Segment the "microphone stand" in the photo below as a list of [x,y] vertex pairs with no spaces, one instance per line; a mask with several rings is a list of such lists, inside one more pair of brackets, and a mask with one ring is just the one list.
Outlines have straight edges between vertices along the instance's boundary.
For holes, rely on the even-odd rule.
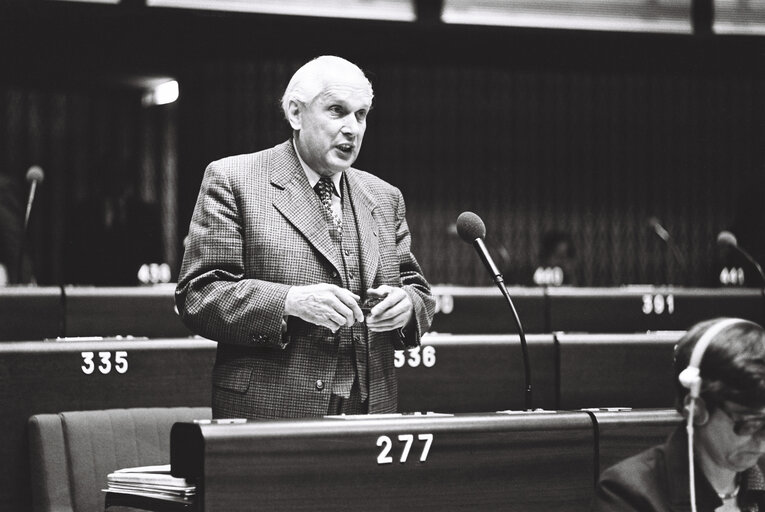
[[522,351],[523,361],[525,373],[525,400],[526,410],[531,411],[532,409],[532,388],[530,370],[530,366],[527,343],[523,329],[517,312],[503,281],[500,275],[497,284],[499,288],[506,299],[512,311],[515,323],[518,328]]
[[755,269],[759,275],[761,283],[760,289],[763,300],[763,320],[765,320],[765,274],[761,266],[753,256],[747,251],[738,245],[734,238],[733,243],[726,243],[725,245],[733,249],[745,258]]
[[762,268],[760,264],[747,251],[740,247],[741,246],[736,245],[735,247],[755,268],[759,275],[761,282],[760,290],[763,300],[763,319],[765,322],[765,273]]
[[503,277],[492,261],[483,255],[489,255],[482,238],[478,238],[473,242],[484,263],[491,273],[496,284],[507,301],[513,314],[514,321],[518,329],[521,345],[524,368],[525,386],[525,390],[524,394],[526,410],[532,412],[532,393],[531,374],[527,343],[524,331],[519,316],[508,291],[504,283]]
[[680,268],[680,270],[684,280],[687,285],[688,272],[688,268],[685,259],[682,255],[674,241],[668,241],[668,245],[676,260]]

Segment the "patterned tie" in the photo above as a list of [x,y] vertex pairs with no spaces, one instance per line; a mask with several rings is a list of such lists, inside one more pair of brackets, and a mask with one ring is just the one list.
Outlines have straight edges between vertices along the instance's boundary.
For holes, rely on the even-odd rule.
[[329,214],[338,230],[342,235],[342,220],[331,207],[331,199],[334,188],[333,182],[329,177],[323,176],[317,183],[314,188],[325,208]]

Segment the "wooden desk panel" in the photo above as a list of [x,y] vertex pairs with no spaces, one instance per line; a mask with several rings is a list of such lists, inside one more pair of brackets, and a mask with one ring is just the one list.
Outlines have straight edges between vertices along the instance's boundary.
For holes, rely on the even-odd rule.
[[[429,411],[455,413],[488,412],[511,409],[525,410],[525,389],[523,359],[519,337],[507,335],[445,335],[427,334],[422,340],[422,347],[413,351],[397,351],[396,360],[399,384],[399,410],[403,412],[425,412]],[[531,369],[533,408],[556,409],[556,377],[554,341],[552,335],[527,335]]]
[[[433,332],[459,334],[517,334],[518,330],[513,318],[512,312],[506,300],[497,287],[475,287],[433,286],[432,291],[437,303],[435,316],[430,330]],[[543,288],[509,287],[508,291],[516,308],[525,333],[543,333],[548,332],[546,321],[546,306]]]
[[621,407],[640,408],[673,407],[675,393],[674,389],[673,348],[684,332],[666,332],[646,334],[610,334],[600,335],[555,333],[559,347],[560,369],[560,409],[577,409],[585,407]]
[[160,285],[148,287],[84,287],[70,286],[64,288],[66,309],[65,313],[65,328],[66,336],[125,336],[161,338],[186,337],[193,335],[182,322],[175,309],[174,294],[175,285]]
[[[616,288],[536,288],[514,287],[509,289],[526,333],[549,333],[554,331],[608,333],[684,330],[700,320],[722,315],[739,316],[762,323],[765,319],[765,300],[758,289],[700,289],[644,286]],[[176,313],[173,295],[175,284],[141,287],[87,287],[69,286],[62,288],[10,287],[0,289],[0,340],[39,340],[61,336],[110,336],[183,337],[191,335]],[[462,287],[438,285],[433,287],[437,308],[431,332],[459,334],[518,334],[510,309],[499,291],[494,287]]]
[[720,316],[742,317],[761,323],[765,320],[765,300],[760,290],[744,288],[708,288],[644,287],[604,288],[549,288],[547,292],[549,303],[549,331],[604,333],[620,333],[674,330],[686,330],[699,321]]
[[599,473],[616,463],[651,447],[665,442],[668,437],[682,421],[681,415],[673,409],[644,409],[628,411],[593,411],[598,425],[599,450]]
[[[29,510],[31,506],[28,451],[26,428],[28,418],[34,414],[78,410],[139,407],[210,406],[211,388],[211,375],[216,343],[201,339],[155,341],[133,340],[113,340],[66,342],[14,342],[0,343],[0,431],[0,492],[4,510],[19,511]],[[88,356],[93,353],[92,364]]]
[[60,287],[11,286],[6,287],[0,286],[0,341],[18,341],[22,340],[39,341],[48,338],[54,338],[63,335],[63,325],[64,315],[62,299],[62,291]]
[[[204,495],[201,510],[234,512],[258,509],[273,511],[415,510],[435,511],[464,509],[518,511],[587,510],[592,490],[594,436],[590,417],[582,412],[558,412],[443,416],[364,417],[360,419],[323,419],[300,421],[268,421],[231,425],[175,424],[171,437],[171,462],[175,476],[198,477]],[[433,439],[426,453],[427,438]],[[406,454],[407,439],[413,440]]]

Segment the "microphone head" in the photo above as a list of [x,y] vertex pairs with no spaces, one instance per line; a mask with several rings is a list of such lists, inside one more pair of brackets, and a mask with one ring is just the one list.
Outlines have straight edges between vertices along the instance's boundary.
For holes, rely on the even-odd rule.
[[717,242],[718,246],[723,247],[730,247],[737,248],[737,240],[734,234],[729,231],[721,231],[717,237]]
[[26,179],[28,183],[37,182],[42,183],[44,179],[44,173],[41,167],[37,166],[33,166],[29,168],[26,174]]
[[665,242],[669,242],[670,236],[666,229],[662,226],[657,217],[651,217],[648,219],[648,223],[651,229]]
[[460,214],[456,222],[457,234],[466,242],[472,244],[476,239],[485,237],[486,233],[486,229],[484,223],[478,215],[472,212],[467,211]]

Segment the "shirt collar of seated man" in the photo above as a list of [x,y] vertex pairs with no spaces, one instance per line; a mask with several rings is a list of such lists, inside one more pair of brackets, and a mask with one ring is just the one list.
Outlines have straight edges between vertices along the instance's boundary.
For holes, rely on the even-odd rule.
[[[736,499],[739,489],[765,491],[765,479],[758,463],[765,453],[765,331],[757,323],[742,321],[728,327],[714,338],[705,351],[700,364],[702,383],[700,397],[695,400],[693,409],[695,466],[700,469],[723,502],[723,507],[717,510],[738,510]],[[696,326],[679,342],[676,351],[676,371],[688,364],[689,353],[695,343],[712,322],[705,322]],[[685,393],[682,397],[682,411],[686,418],[690,410],[691,395]],[[685,356],[678,356],[681,350]]]

